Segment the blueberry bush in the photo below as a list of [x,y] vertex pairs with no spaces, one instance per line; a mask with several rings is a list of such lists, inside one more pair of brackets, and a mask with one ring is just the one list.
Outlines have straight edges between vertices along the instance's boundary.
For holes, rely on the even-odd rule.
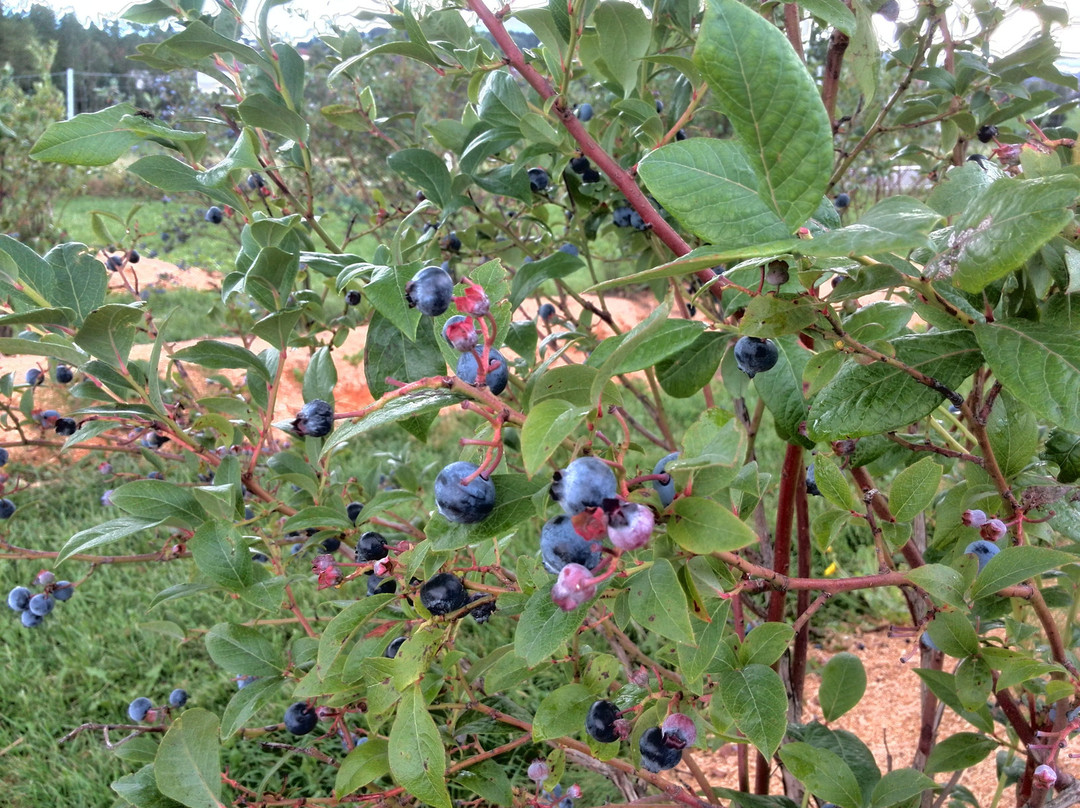
[[[208,710],[184,692],[133,696],[126,719],[74,728],[69,743],[96,729],[135,769],[111,788],[133,806],[556,805],[624,803],[865,808],[975,803],[959,776],[993,753],[1018,805],[1071,805],[1080,789],[1070,771],[1070,735],[1080,727],[1077,590],[1080,579],[1080,324],[1070,308],[1080,287],[1076,216],[1080,155],[1053,93],[1024,85],[1030,75],[1064,84],[1050,32],[1064,12],[1033,1],[1044,33],[1007,57],[988,55],[1001,11],[981,10],[960,33],[932,3],[909,9],[884,53],[875,26],[898,18],[898,4],[816,0],[751,8],[735,0],[559,3],[526,9],[400,4],[384,21],[397,34],[376,44],[345,28],[322,38],[333,58],[317,66],[268,32],[268,2],[245,35],[238,6],[149,0],[128,12],[136,23],[174,22],[177,33],[134,56],[156,71],[196,69],[220,81],[235,99],[195,126],[152,119],[126,103],[49,126],[29,154],[45,164],[106,165],[137,152],[127,171],[165,193],[204,197],[207,221],[239,230],[239,246],[221,298],[256,313],[243,342],[208,339],[178,347],[142,300],[105,298],[108,272],[126,272],[131,251],[108,268],[82,244],[59,244],[41,255],[11,236],[0,236],[3,302],[4,354],[30,356],[53,372],[0,376],[6,459],[27,445],[125,453],[151,473],[121,477],[102,502],[121,514],[43,549],[0,545],[4,559],[47,559],[74,579],[79,566],[158,561],[184,571],[152,604],[194,596],[228,604],[228,620],[183,629],[238,686],[224,710]],[[896,590],[909,614],[893,631],[917,636],[923,722],[915,756],[883,771],[857,734],[830,726],[862,698],[867,676],[856,654],[838,654],[822,669],[819,721],[803,710],[810,626],[834,594]],[[314,118],[389,148],[386,166],[363,178],[377,245],[366,255],[342,247],[320,222]],[[464,433],[434,467],[401,465],[393,485],[343,471],[375,431],[396,424],[404,441],[431,437],[441,418]],[[451,97],[464,101],[448,118],[378,109],[387,69],[405,58],[431,71],[433,111]],[[45,572],[7,596],[28,630],[47,631],[53,605],[80,586]],[[339,376],[360,372],[340,346],[354,329],[366,334],[362,368],[371,403],[349,412],[334,405]],[[738,789],[711,784],[694,757],[727,743],[737,746]],[[304,355],[303,409],[282,416],[278,400],[287,356]],[[651,296],[651,314],[625,330],[605,302],[624,289]],[[878,195],[882,166],[919,175],[909,194]],[[34,402],[55,384],[66,384],[72,411],[41,410]],[[0,519],[20,519],[17,477],[5,479]],[[340,100],[313,111],[304,100],[313,84]],[[268,773],[249,763],[254,749],[282,754]],[[137,333],[155,340],[148,362],[130,357]],[[226,154],[208,148],[209,129],[232,133]],[[944,709],[966,722],[963,732],[939,733]],[[873,555],[872,569],[854,573],[858,546]],[[221,392],[194,386],[195,375],[219,380]]]

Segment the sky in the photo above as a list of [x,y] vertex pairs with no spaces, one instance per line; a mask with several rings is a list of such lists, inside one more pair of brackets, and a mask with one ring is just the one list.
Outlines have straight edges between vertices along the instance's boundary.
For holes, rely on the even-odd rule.
[[[277,33],[301,38],[311,30],[324,31],[329,30],[328,22],[331,17],[337,17],[347,23],[350,15],[362,9],[377,11],[387,6],[375,0],[321,0],[317,4],[293,3],[294,11],[288,6],[276,8],[271,12],[271,26]],[[66,0],[36,0],[54,8],[59,15],[73,10],[83,20],[99,21],[115,19],[131,4],[130,0],[80,0],[76,3]],[[990,45],[996,56],[1009,52],[1038,32],[1040,24],[1034,14],[1020,10],[1004,23]],[[1070,27],[1056,29],[1056,37],[1062,48],[1062,53],[1071,60],[1080,59],[1080,0],[1050,0],[1051,4],[1065,7],[1069,13]],[[901,19],[913,17],[917,0],[899,0],[901,7]],[[4,6],[9,9],[27,8],[35,0],[9,0]],[[524,7],[537,4],[536,0],[510,0],[512,7]],[[318,7],[317,12],[308,12],[307,20],[297,16],[300,8]],[[970,0],[957,0],[953,5],[954,10],[970,7]],[[879,34],[888,38],[890,27],[886,22],[879,26]],[[254,9],[256,2],[249,0],[249,7]],[[490,5],[496,5],[495,0],[487,0]]]

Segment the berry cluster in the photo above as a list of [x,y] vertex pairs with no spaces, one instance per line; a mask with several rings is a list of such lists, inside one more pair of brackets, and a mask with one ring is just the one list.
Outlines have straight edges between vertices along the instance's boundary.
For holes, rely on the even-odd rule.
[[127,712],[129,719],[135,722],[154,721],[159,714],[166,712],[170,709],[179,709],[185,706],[188,700],[188,693],[183,689],[177,688],[172,690],[168,698],[167,707],[155,708],[151,699],[144,697],[137,697],[129,703]]
[[[43,588],[41,592],[34,594],[28,587],[16,586],[8,594],[7,601],[9,608],[20,614],[22,625],[28,628],[39,627],[47,615],[51,614],[57,601],[68,601],[74,593],[74,584],[65,580],[57,580],[55,574],[47,570],[42,570],[35,578],[34,584]],[[0,499],[0,503],[9,501]]]

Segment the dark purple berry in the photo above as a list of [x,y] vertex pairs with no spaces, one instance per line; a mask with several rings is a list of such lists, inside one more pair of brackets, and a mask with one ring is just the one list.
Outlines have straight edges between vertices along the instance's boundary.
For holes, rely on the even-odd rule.
[[348,519],[355,525],[363,509],[364,505],[356,501],[348,503],[346,511]]
[[807,495],[818,496],[823,496],[816,484],[815,467],[813,463],[812,463],[807,467],[805,479],[805,487]]
[[451,573],[437,573],[420,587],[420,601],[432,615],[444,615],[462,608],[467,602],[467,595],[461,580]]
[[140,262],[141,257],[138,251],[133,248],[128,254],[127,259],[130,264],[135,264]]
[[292,423],[293,430],[302,437],[323,437],[329,434],[333,426],[334,409],[330,404],[320,399],[315,399],[304,405]]
[[9,499],[3,497],[0,501],[0,519],[8,519],[16,512],[16,505]]
[[26,383],[32,386],[36,386],[42,384],[44,381],[44,377],[41,370],[37,368],[31,368],[26,371],[25,377]]
[[325,539],[321,543],[322,553],[327,554],[331,554],[337,551],[341,545],[341,541],[339,537],[330,537]]
[[362,295],[360,291],[356,290],[347,290],[345,297],[346,304],[350,306],[356,306],[360,304],[362,300]]
[[54,377],[57,382],[61,384],[69,384],[73,379],[73,373],[69,367],[65,365],[57,365],[54,371]]
[[438,475],[435,482],[434,491],[436,505],[439,511],[449,522],[470,524],[480,522],[490,514],[495,505],[495,488],[492,482],[480,475],[475,476],[467,485],[461,482],[474,474],[478,467],[474,464],[466,461],[457,461],[443,468]]
[[674,768],[681,762],[682,750],[672,748],[664,743],[664,737],[660,727],[652,727],[644,732],[640,738],[639,745],[643,768],[653,773]]
[[304,702],[296,702],[287,709],[284,716],[285,729],[293,735],[305,735],[311,733],[318,721],[318,717],[315,711]]
[[449,307],[453,297],[453,279],[442,267],[430,266],[421,269],[405,286],[405,298],[408,305],[417,309],[424,314],[432,317],[442,315]]
[[6,448],[0,447],[0,467],[5,466],[9,459],[9,454]]
[[631,208],[627,206],[620,206],[615,208],[612,213],[613,217],[613,222],[616,227],[628,227],[631,223],[631,216],[633,212]]
[[369,531],[362,534],[357,541],[355,552],[355,558],[358,563],[370,562],[387,557],[388,553],[384,537],[379,532]]
[[367,573],[367,595],[372,596],[382,594],[394,594],[397,589],[397,583],[394,578],[378,576],[371,573]]
[[74,434],[77,429],[77,425],[74,419],[68,418],[58,418],[54,427],[57,434],[61,436],[69,436]]
[[[493,599],[488,601],[473,608],[470,612],[471,617],[479,624],[487,623],[491,615],[496,611],[496,603]],[[475,593],[467,600],[470,603],[491,597],[487,594],[483,593]]]
[[582,174],[591,168],[591,164],[588,158],[583,156],[571,158],[569,165],[572,171],[578,174]]
[[839,193],[834,199],[834,206],[839,212],[849,207],[850,201],[850,196],[846,193]]
[[545,323],[550,322],[554,317],[556,313],[555,307],[550,303],[543,303],[538,310],[538,317]]
[[984,125],[979,128],[977,135],[978,140],[983,143],[989,143],[997,137],[998,133],[998,128],[993,125]]
[[537,167],[529,169],[527,173],[531,189],[535,194],[543,191],[549,186],[549,176],[546,170],[542,168]]
[[601,180],[601,176],[599,172],[593,168],[589,168],[581,173],[581,179],[583,184],[588,184],[598,182]]
[[[498,395],[506,389],[509,376],[507,362],[501,353],[496,350],[489,350],[488,368],[485,375],[484,384],[493,395]],[[462,381],[473,385],[477,384],[479,366],[476,355],[473,351],[460,354],[455,373]]]
[[612,702],[604,700],[598,700],[592,704],[586,717],[585,728],[590,736],[601,743],[615,743],[619,738],[615,725],[620,716],[617,706]]
[[769,340],[755,337],[744,336],[737,341],[734,351],[734,356],[738,368],[752,378],[758,373],[765,372],[773,368],[778,360],[779,352],[775,343]]
[[395,658],[402,644],[407,640],[406,636],[394,638],[384,651],[384,657],[389,658]]

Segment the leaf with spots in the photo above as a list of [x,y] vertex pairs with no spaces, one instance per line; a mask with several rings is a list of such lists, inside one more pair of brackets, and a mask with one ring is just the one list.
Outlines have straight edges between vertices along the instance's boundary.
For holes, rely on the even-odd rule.
[[426,804],[444,808],[451,808],[451,803],[445,780],[446,759],[442,741],[435,723],[429,712],[418,682],[403,693],[389,737],[388,754],[392,778],[410,794]]
[[631,577],[629,601],[631,615],[641,626],[663,638],[694,646],[695,640],[689,619],[686,598],[674,568],[668,560],[660,558],[649,569]]

